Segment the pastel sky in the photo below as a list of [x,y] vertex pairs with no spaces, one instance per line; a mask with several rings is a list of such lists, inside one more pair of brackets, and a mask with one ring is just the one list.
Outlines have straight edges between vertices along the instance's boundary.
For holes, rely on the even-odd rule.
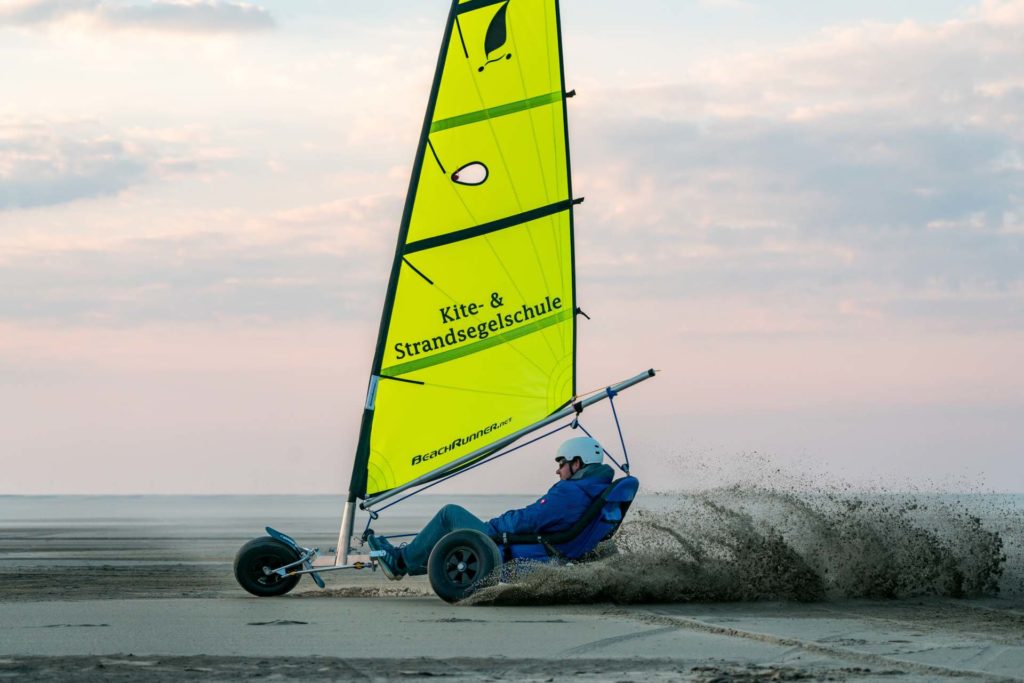
[[[631,0],[562,0],[567,85],[579,92],[569,106],[575,194],[588,198],[576,216],[579,302],[593,320],[580,320],[580,388],[598,387],[653,366],[664,373],[623,395],[619,403],[637,474],[653,488],[692,487],[743,474],[754,453],[795,472],[824,472],[831,481],[894,487],[1024,489],[1024,0]],[[387,275],[448,1],[0,0],[0,493],[332,493],[346,488]],[[458,479],[448,490],[540,492],[553,482],[549,445]],[[607,414],[595,409],[587,424],[611,441]]]

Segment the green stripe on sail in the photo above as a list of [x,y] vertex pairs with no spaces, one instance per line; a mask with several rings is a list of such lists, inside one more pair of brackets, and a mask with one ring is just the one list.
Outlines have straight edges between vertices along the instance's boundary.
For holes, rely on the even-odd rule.
[[490,108],[435,121],[431,126],[430,132],[433,133],[481,121],[502,116],[561,101],[562,92],[554,92]]
[[558,323],[572,318],[574,312],[570,310],[566,310],[526,324],[504,333],[457,348],[446,351],[421,359],[406,362],[381,369],[381,375],[393,377],[424,368],[433,366],[488,349],[543,329]]

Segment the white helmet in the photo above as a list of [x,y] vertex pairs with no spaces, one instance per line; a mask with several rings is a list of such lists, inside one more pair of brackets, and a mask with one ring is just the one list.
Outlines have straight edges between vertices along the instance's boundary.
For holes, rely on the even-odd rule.
[[598,441],[589,437],[576,437],[567,440],[561,444],[557,451],[555,459],[557,461],[565,460],[569,462],[578,457],[586,464],[602,463],[604,452],[602,447]]

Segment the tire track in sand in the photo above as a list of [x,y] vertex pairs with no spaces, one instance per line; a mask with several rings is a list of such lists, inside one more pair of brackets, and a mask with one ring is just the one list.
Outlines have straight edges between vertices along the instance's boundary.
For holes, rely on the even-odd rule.
[[[716,625],[695,618],[678,615],[670,615],[640,610],[629,610],[615,608],[608,610],[605,614],[653,625],[672,626],[676,628],[745,639],[798,649],[839,659],[873,665],[898,668],[910,673],[917,673],[948,678],[973,677],[999,683],[1022,683],[1024,679],[981,671],[920,663],[889,656],[858,652],[817,642]],[[653,633],[649,631],[641,635]]]

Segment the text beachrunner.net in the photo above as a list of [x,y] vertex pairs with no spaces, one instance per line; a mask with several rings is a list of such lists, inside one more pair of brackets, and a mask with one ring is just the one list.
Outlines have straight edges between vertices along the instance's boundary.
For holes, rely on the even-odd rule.
[[459,437],[452,440],[451,443],[424,454],[417,455],[412,458],[411,464],[414,466],[430,460],[476,440],[482,436],[507,425],[512,422],[512,417],[509,417],[500,423],[496,422],[465,437]]

